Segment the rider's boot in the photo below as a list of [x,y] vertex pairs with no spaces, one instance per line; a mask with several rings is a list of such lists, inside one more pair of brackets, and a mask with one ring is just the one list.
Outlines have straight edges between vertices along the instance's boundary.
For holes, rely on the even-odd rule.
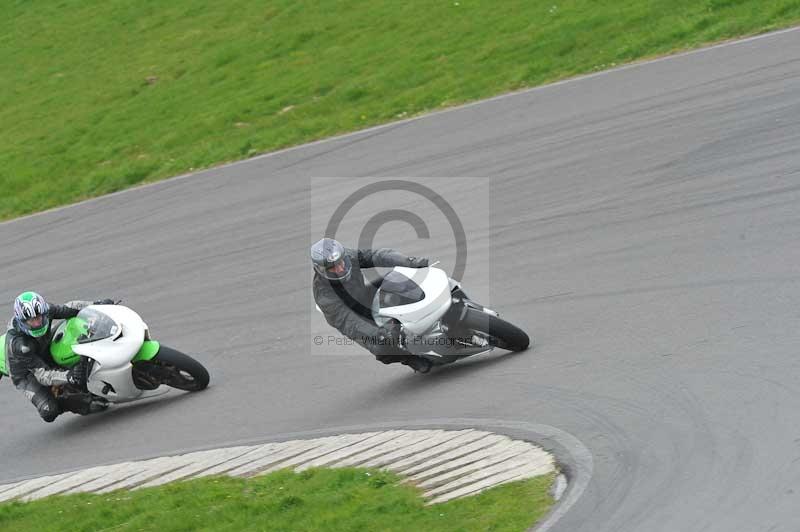
[[109,402],[104,399],[98,397],[94,397],[89,394],[69,394],[58,398],[59,402],[64,411],[68,411],[82,415],[86,415],[103,411],[108,408]]
[[416,372],[423,373],[428,373],[431,369],[433,365],[429,360],[423,357],[417,356],[409,356],[401,362],[404,365],[411,367]]

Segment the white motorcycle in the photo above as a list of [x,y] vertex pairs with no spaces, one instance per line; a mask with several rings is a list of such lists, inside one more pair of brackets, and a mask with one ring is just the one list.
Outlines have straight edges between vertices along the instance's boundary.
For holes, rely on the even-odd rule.
[[396,266],[382,281],[373,301],[372,310],[373,319],[380,326],[384,326],[395,320],[402,325],[401,346],[411,353],[425,358],[435,365],[449,364],[465,357],[489,351],[496,347],[512,351],[522,351],[528,348],[530,340],[526,333],[512,324],[500,318],[498,313],[469,299],[462,289],[460,283],[450,278],[443,270],[433,267],[418,269]]
[[[148,327],[138,314],[131,309],[121,305],[91,305],[81,310],[76,317],[63,321],[54,332],[50,348],[51,357],[56,365],[67,368],[75,366],[83,355],[92,360],[86,382],[86,387],[91,394],[112,403],[124,403],[143,399],[167,393],[170,387],[188,391],[198,391],[208,387],[209,373],[199,362],[180,352],[162,345],[150,338]],[[0,360],[0,372],[5,373],[5,355]],[[64,389],[55,393],[68,393],[76,390]],[[4,346],[4,338],[0,337],[0,346]]]

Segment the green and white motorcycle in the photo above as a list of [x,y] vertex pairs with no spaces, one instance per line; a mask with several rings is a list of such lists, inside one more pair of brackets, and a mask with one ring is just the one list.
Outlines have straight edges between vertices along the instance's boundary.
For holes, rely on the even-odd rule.
[[[207,387],[209,380],[208,371],[196,360],[178,351],[162,345],[150,338],[148,327],[138,314],[131,309],[121,305],[91,305],[81,310],[76,317],[63,321],[54,332],[50,352],[54,363],[65,368],[75,366],[82,355],[93,360],[85,385],[90,393],[111,403],[124,403],[152,397],[168,392],[170,387],[188,391],[200,391]],[[7,375],[4,334],[0,339],[0,372]]]

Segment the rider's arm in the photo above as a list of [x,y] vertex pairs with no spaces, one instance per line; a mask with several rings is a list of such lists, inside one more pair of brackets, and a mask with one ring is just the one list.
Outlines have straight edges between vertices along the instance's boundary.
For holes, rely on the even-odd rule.
[[347,308],[333,314],[325,314],[326,319],[330,325],[334,327],[347,337],[363,344],[373,343],[381,331],[379,327],[351,310]]
[[41,385],[50,386],[56,385],[57,386],[68,384],[73,382],[70,379],[70,370],[65,370],[47,369],[43,367],[39,367],[33,370],[33,376]]
[[34,348],[33,341],[22,336],[12,335],[9,331],[6,346],[6,357],[8,374],[14,385],[18,388],[27,381],[28,378],[32,378],[32,372],[40,363],[38,357],[32,356]]
[[8,371],[14,385],[18,388],[23,389],[27,387],[27,380],[34,379],[45,386],[65,384],[69,382],[67,378],[69,372],[65,370],[58,370],[48,369],[36,351],[36,343],[23,336],[14,336],[7,346],[7,353]]
[[[408,257],[397,251],[389,248],[380,248],[375,250],[369,249],[361,249],[357,250],[358,260],[359,266],[363,268],[404,266],[405,267],[419,267],[419,259],[412,257]],[[425,266],[427,266],[427,260],[425,260]]]
[[70,301],[62,305],[51,305],[49,308],[49,317],[52,319],[68,319],[77,316],[78,312],[84,308],[92,304],[93,302],[76,300],[77,301]]
[[368,343],[377,338],[381,330],[374,322],[366,319],[351,309],[335,294],[328,294],[324,291],[315,287],[314,294],[316,302],[328,323],[347,337],[361,343]]

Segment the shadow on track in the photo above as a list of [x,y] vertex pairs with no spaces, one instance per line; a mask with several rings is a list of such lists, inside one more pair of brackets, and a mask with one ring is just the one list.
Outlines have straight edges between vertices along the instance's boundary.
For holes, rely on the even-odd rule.
[[195,393],[172,390],[167,395],[125,405],[112,405],[107,411],[84,416],[72,415],[61,424],[53,431],[53,435],[59,438],[67,439],[74,436],[86,437],[99,430],[105,432],[113,429],[120,424],[128,423],[141,417],[151,415],[154,411],[169,407],[184,401]]
[[483,371],[490,367],[503,362],[508,362],[520,356],[532,355],[534,348],[519,352],[509,352],[493,353],[472,357],[444,366],[434,367],[429,374],[418,374],[409,372],[400,378],[391,381],[389,385],[384,385],[366,392],[364,397],[359,399],[367,402],[386,398],[399,399],[406,395],[416,395],[421,391],[445,383],[456,382],[471,375],[476,372]]

